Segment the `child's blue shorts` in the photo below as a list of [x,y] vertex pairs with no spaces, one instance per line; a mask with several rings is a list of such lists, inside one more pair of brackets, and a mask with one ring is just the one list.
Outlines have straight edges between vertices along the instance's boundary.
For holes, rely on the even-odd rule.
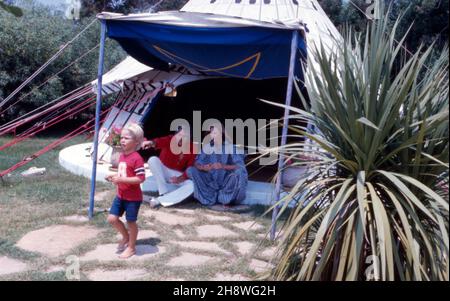
[[109,214],[114,215],[120,217],[122,216],[125,211],[126,213],[126,220],[129,222],[136,222],[140,207],[142,203],[142,201],[131,201],[123,200],[116,196],[112,203]]

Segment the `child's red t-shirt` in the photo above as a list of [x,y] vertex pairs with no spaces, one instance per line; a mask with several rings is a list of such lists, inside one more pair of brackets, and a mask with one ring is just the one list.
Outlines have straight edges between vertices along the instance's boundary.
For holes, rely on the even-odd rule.
[[[119,177],[133,177],[138,176],[141,180],[145,180],[145,175],[144,160],[136,151],[127,155],[121,153],[119,160],[118,173]],[[124,184],[122,183],[117,185],[117,193],[118,197],[124,200],[131,201],[142,201],[143,197],[142,191],[139,184]]]

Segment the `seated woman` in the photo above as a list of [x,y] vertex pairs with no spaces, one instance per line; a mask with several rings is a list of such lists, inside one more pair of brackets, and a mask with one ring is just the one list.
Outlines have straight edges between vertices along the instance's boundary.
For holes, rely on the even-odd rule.
[[238,154],[235,146],[228,142],[224,137],[221,125],[216,125],[211,128],[210,136],[212,141],[208,144],[202,146],[202,151],[197,157],[194,166],[187,169],[187,176],[194,181],[194,197],[201,203],[206,206],[211,206],[217,204],[229,205],[238,204],[244,200],[246,196],[246,192],[248,176],[244,161],[245,154]]

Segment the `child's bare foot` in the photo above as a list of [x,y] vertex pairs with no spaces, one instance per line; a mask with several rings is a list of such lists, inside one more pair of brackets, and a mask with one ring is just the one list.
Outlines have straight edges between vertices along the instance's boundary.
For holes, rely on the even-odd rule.
[[135,256],[136,250],[134,249],[129,248],[131,247],[127,247],[123,253],[119,256],[119,258],[124,259],[126,259],[132,257],[134,254]]
[[117,251],[120,252],[124,252],[128,245],[128,241],[130,240],[123,238],[125,239],[122,239],[119,243],[117,247]]

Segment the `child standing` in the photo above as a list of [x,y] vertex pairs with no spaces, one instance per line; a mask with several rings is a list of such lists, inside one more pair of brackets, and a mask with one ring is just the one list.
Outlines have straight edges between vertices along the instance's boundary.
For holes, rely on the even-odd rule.
[[[119,243],[118,248],[118,252],[122,252],[118,258],[126,259],[132,256],[136,253],[136,243],[138,231],[137,220],[139,209],[143,199],[143,195],[140,186],[141,183],[145,181],[145,171],[143,158],[137,153],[143,141],[143,130],[138,124],[131,124],[123,129],[121,133],[120,143],[123,151],[119,159],[118,173],[105,178],[117,186],[117,195],[112,204],[108,218],[108,222],[122,235],[122,239]],[[125,211],[128,231],[120,219]]]

